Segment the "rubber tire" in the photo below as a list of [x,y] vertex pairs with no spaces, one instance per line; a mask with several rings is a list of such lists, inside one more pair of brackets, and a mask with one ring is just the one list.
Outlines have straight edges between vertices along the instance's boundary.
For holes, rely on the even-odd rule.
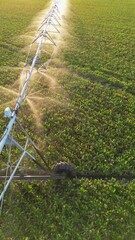
[[52,171],[53,171],[53,175],[54,174],[64,175],[69,178],[73,178],[76,177],[77,173],[76,169],[70,164],[65,162],[59,162],[61,163],[57,163],[56,166],[55,165]]

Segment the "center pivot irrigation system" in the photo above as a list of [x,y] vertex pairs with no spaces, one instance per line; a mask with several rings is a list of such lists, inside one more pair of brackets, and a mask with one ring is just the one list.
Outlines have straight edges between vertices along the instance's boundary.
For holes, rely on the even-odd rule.
[[[79,177],[77,178],[86,177],[92,179],[98,179],[100,178],[105,179],[109,179],[113,177],[119,180],[124,179],[131,180],[135,178],[133,175],[126,175],[122,174],[118,176],[119,175],[115,175],[103,176],[105,175],[95,173],[87,174],[78,173],[74,167],[68,163],[63,162],[57,163],[55,167],[51,170],[42,153],[38,149],[36,145],[33,141],[30,136],[22,125],[19,119],[18,114],[19,111],[27,90],[30,81],[41,51],[43,44],[49,44],[56,45],[51,34],[52,32],[60,34],[59,27],[61,26],[60,21],[61,20],[59,6],[61,0],[55,0],[50,10],[43,20],[38,30],[38,34],[35,38],[32,44],[37,44],[36,52],[32,60],[32,62],[27,73],[27,75],[20,94],[17,100],[12,112],[8,106],[5,110],[5,117],[9,118],[8,124],[0,140],[0,153],[3,154],[3,147],[8,148],[8,159],[6,171],[6,176],[0,176],[0,182],[5,180],[3,189],[0,195],[1,208],[2,210],[2,205],[5,194],[12,180],[43,180],[45,181],[50,178],[55,179],[63,179],[67,177]],[[26,175],[21,174],[16,176],[16,174],[24,158],[26,157],[30,159],[42,169],[44,170],[45,174],[36,176]],[[25,136],[25,141],[24,146],[17,141],[14,137],[14,129],[16,125],[19,129]],[[15,153],[12,156],[11,150],[13,146],[17,149],[16,154],[17,162],[12,167],[11,157],[14,157]],[[27,150],[30,143],[34,150],[34,154],[30,153],[32,152]],[[50,27],[54,29],[54,31],[49,31]],[[19,152],[20,154],[18,158]]]
[[[50,169],[44,158],[31,138],[22,125],[18,118],[18,112],[25,97],[26,91],[27,89],[37,62],[42,49],[43,44],[50,45],[56,45],[50,33],[60,33],[59,29],[60,25],[61,16],[59,7],[61,0],[55,0],[52,5],[48,13],[44,18],[38,30],[38,33],[34,40],[31,44],[36,44],[37,48],[31,64],[28,71],[27,70],[27,75],[20,94],[17,100],[12,112],[8,106],[4,111],[5,117],[9,118],[8,124],[0,140],[0,153],[2,153],[4,147],[9,148],[8,160],[6,172],[6,176],[0,176],[1,181],[5,179],[5,182],[3,190],[0,196],[0,201],[2,202],[5,194],[12,180],[17,179],[22,179],[26,180],[30,179],[45,180],[49,178],[62,179],[64,176],[57,174],[59,170],[59,165],[55,168],[52,174]],[[16,176],[16,173],[20,165],[24,158],[24,157],[28,157],[33,161],[46,172],[49,172],[49,175],[41,176]],[[12,133],[16,124],[19,128],[19,132],[20,131],[25,135],[26,139],[24,146],[15,140]],[[11,162],[11,147],[16,147],[20,152],[21,152],[16,163],[14,167],[11,167],[12,163]],[[36,157],[28,151],[28,144],[31,144],[35,151],[38,156],[43,163],[39,162]],[[68,164],[60,164],[60,169],[62,165],[62,167],[67,168]],[[55,30],[53,32],[50,28]],[[28,65],[26,63],[24,67]]]

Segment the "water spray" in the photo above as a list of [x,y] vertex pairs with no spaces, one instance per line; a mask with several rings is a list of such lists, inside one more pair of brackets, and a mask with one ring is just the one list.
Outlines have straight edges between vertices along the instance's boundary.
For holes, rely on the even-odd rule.
[[[34,40],[33,40],[32,44],[37,44],[37,48],[30,67],[27,73],[27,75],[20,94],[18,98],[14,107],[13,111],[8,107],[7,106],[4,112],[4,117],[9,118],[9,122],[0,140],[0,153],[2,153],[4,147],[7,146],[14,146],[18,148],[22,153],[18,160],[18,161],[10,177],[8,177],[8,180],[4,187],[4,188],[0,196],[0,201],[2,201],[6,192],[16,173],[19,167],[25,156],[29,157],[31,159],[39,166],[44,170],[44,166],[39,162],[36,159],[32,154],[28,152],[27,148],[28,146],[29,141],[36,151],[38,155],[46,165],[46,166],[49,170],[49,166],[47,165],[45,160],[43,156],[38,149],[32,140],[19,121],[17,116],[24,98],[36,64],[38,60],[40,52],[42,51],[42,48],[43,44],[49,45],[50,44],[56,46],[56,44],[51,35],[50,27],[55,29],[56,33],[60,33],[59,29],[57,29],[61,26],[60,21],[60,12],[59,8],[61,0],[54,0],[51,9],[50,9],[48,14],[44,18],[38,30],[38,34]],[[23,146],[16,141],[12,135],[11,137],[11,132],[16,123],[19,127],[20,131],[22,131],[26,138],[25,146]],[[7,175],[6,178],[7,180]]]

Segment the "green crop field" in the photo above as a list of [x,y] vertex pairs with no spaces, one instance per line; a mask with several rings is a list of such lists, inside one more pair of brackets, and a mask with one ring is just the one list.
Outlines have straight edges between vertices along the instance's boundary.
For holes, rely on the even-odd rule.
[[[36,125],[32,116],[28,116],[28,111],[24,109],[24,119],[27,130],[36,141],[42,142],[41,147],[45,157],[52,168],[59,161],[71,162],[78,171],[101,174],[105,176],[111,175],[130,174],[135,175],[135,81],[134,77],[135,69],[135,60],[134,56],[135,46],[134,38],[135,6],[134,0],[69,0],[69,6],[70,10],[64,19],[67,33],[64,37],[63,43],[59,52],[51,61],[49,70],[53,78],[57,80],[58,90],[53,92],[49,88],[47,84],[39,86],[35,83],[34,87],[38,90],[44,89],[44,97],[49,99],[48,105],[46,99],[42,108],[42,128],[36,130]],[[135,180],[129,181],[125,179],[118,181],[113,178],[109,180],[100,180],[77,179],[60,181],[36,182],[21,182],[12,184],[5,198],[3,211],[0,222],[0,239],[5,240],[84,240],[135,240]],[[34,17],[47,5],[49,1],[27,0],[0,1],[0,24],[1,28],[0,39],[0,86],[9,86],[18,78],[20,62],[25,62],[26,52],[21,50],[28,44],[23,40],[18,40],[19,36],[25,34]],[[9,101],[8,96],[0,95],[0,105],[0,133],[2,133],[2,128],[6,121],[3,116],[3,101]],[[3,162],[2,154],[0,158]]]
[[9,70],[10,76],[4,68],[6,66],[14,67],[18,67],[19,63],[24,60],[26,56],[23,54],[21,54],[21,48],[24,47],[24,43],[22,41],[18,41],[17,37],[22,34],[26,33],[26,28],[30,23],[32,19],[37,13],[43,9],[48,1],[41,0],[39,5],[37,0],[31,1],[24,0],[20,0],[16,1],[17,0],[6,1],[6,2],[2,0],[0,3],[0,19],[1,25],[0,23],[1,28],[0,39],[0,68],[1,66],[0,74],[0,78],[1,84],[8,84],[12,82],[16,77],[18,73],[16,70],[16,72],[11,69],[10,72]]

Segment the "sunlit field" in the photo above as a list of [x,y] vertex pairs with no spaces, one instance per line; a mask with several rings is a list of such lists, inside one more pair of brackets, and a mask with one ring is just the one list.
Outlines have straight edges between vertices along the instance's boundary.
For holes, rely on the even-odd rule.
[[[51,167],[61,161],[71,163],[80,172],[102,174],[106,177],[110,175],[135,175],[135,82],[134,78],[135,68],[134,50],[135,50],[134,40],[135,2],[131,0],[127,1],[93,0],[68,0],[67,12],[63,14],[61,21],[63,27],[60,33],[61,38],[57,40],[58,44],[50,58],[49,54],[44,52],[42,57],[48,65],[47,71],[36,72],[31,81],[31,94],[24,104],[22,109],[25,126],[30,135],[37,143]],[[13,184],[5,197],[3,212],[1,219],[0,239],[53,240],[135,240],[135,180],[128,181],[124,179],[119,181],[115,178],[105,180],[76,179],[60,181],[36,182],[17,182]],[[38,27],[35,21],[42,10],[48,8],[48,1],[28,0],[0,1],[0,24],[1,28],[0,39],[0,112],[1,116],[0,125],[0,132],[3,133],[3,126],[6,122],[3,116],[3,111],[6,103],[14,104],[18,88],[17,82],[26,58],[28,46]],[[6,155],[0,157],[2,163]]]

